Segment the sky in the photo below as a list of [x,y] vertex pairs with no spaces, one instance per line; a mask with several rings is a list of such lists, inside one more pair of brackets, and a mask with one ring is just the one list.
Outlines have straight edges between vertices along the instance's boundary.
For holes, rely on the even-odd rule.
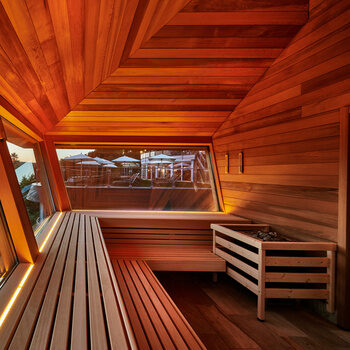
[[29,162],[36,163],[33,149],[29,148],[24,148],[14,145],[13,143],[7,142],[7,144],[9,151],[10,154],[15,153],[18,155],[20,163],[21,162]]
[[[20,162],[29,162],[36,163],[35,157],[33,149],[29,148],[23,148],[9,142],[7,142],[8,147],[10,154],[15,152],[18,156]],[[85,154],[89,153],[92,149],[57,149],[58,158],[61,159],[66,157],[82,153]]]
[[94,150],[92,149],[56,149],[58,157],[59,161],[60,160],[66,157],[76,155],[81,153],[86,155],[90,152]]

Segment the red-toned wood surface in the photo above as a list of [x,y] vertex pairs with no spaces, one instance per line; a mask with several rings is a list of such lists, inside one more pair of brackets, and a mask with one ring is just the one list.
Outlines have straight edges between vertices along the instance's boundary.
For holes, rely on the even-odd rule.
[[88,134],[102,135],[108,130],[109,135],[158,136],[211,136],[288,44],[308,18],[308,0],[268,0],[243,2],[237,1],[158,0],[60,1],[50,0],[43,2],[32,0],[2,0],[0,6],[0,93],[21,115],[27,125],[42,133],[49,131],[51,135]]
[[[310,236],[337,241],[337,215],[339,136],[339,108],[349,103],[350,77],[349,73],[350,45],[349,17],[350,5],[348,1],[326,2],[323,9],[316,13],[281,54],[267,72],[262,80],[253,87],[243,101],[217,131],[214,136],[214,147],[217,160],[226,211],[261,222],[272,223],[275,229],[288,234],[301,237]],[[238,154],[242,150],[244,155],[244,174],[238,174]],[[224,156],[228,151],[230,158],[230,174],[224,174]]]
[[[349,104],[350,78],[349,72],[350,52],[350,36],[349,25],[350,3],[346,1],[313,1],[311,20],[304,26],[263,77],[250,91],[246,97],[214,135],[214,145],[226,211],[260,222],[270,223],[274,229],[286,234],[304,239],[321,239],[344,242],[343,234],[338,229],[339,143],[340,126],[339,121],[341,108]],[[238,174],[238,154],[242,150],[244,155],[244,174]],[[230,158],[230,173],[224,174],[225,155],[228,151]],[[346,308],[338,306],[340,312]],[[338,294],[346,292],[338,290]],[[341,270],[337,269],[340,277]]]

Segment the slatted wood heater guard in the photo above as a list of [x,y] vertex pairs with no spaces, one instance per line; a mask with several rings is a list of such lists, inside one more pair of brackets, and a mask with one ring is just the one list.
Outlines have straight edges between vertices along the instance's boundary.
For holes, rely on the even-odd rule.
[[252,237],[252,233],[259,231],[267,232],[271,231],[269,225],[261,224],[210,224],[213,231],[213,252],[226,261],[226,273],[258,296],[257,318],[261,320],[265,320],[265,299],[271,298],[320,299],[325,299],[327,303],[327,312],[334,312],[335,264],[336,244],[329,242],[276,241],[265,241]]

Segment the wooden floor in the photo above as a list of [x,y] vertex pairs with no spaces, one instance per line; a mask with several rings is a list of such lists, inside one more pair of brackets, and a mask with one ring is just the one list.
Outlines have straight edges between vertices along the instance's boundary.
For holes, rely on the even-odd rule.
[[211,273],[172,272],[155,272],[164,287],[208,349],[234,349],[299,350],[303,349],[322,350],[341,350],[350,349],[350,332],[341,330],[332,324],[309,312],[296,301],[269,301],[267,308],[267,319],[264,323],[256,320],[256,296],[223,274],[219,273],[219,280],[216,284],[211,281]]

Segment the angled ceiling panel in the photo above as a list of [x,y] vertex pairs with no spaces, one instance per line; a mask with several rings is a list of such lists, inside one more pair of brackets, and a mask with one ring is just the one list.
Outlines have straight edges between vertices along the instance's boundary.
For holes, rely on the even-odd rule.
[[247,94],[252,87],[262,76],[307,20],[308,12],[308,0],[220,0],[78,0],[74,1],[1,0],[0,11],[0,93],[23,117],[27,123],[43,133],[54,134],[97,134],[155,136],[211,136]]

